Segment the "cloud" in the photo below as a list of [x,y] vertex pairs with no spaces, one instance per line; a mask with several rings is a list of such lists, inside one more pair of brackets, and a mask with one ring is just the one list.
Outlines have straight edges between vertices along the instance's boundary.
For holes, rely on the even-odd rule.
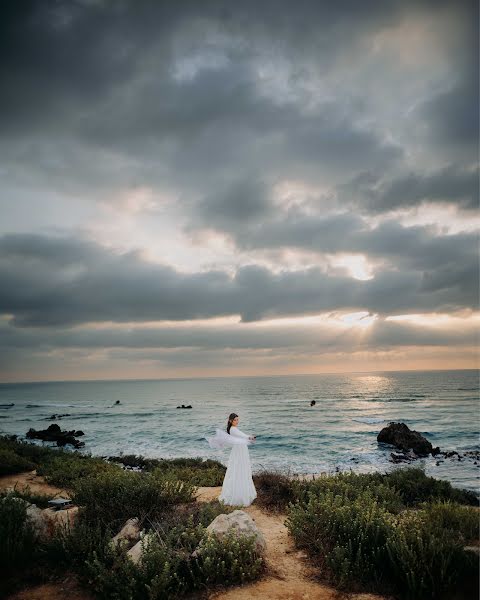
[[372,173],[366,172],[361,173],[348,183],[339,185],[337,191],[345,202],[368,214],[385,213],[397,210],[406,210],[412,207],[417,207],[424,203],[455,204],[459,209],[472,211],[478,209],[479,187],[479,167],[473,168],[460,167],[452,164],[430,173],[411,172],[392,179],[383,179]]
[[470,267],[463,272],[452,268],[439,272],[431,278],[421,272],[384,270],[371,280],[361,281],[345,276],[331,275],[316,267],[300,270],[274,273],[263,267],[251,265],[237,269],[233,277],[220,269],[190,274],[181,273],[170,267],[146,261],[139,250],[119,253],[86,240],[82,241],[36,235],[10,235],[0,237],[0,279],[2,286],[0,297],[0,312],[12,316],[12,323],[18,326],[54,326],[107,321],[114,322],[197,319],[240,314],[243,321],[254,321],[277,316],[312,314],[335,310],[362,310],[383,314],[451,310],[476,307],[477,289],[475,273]]

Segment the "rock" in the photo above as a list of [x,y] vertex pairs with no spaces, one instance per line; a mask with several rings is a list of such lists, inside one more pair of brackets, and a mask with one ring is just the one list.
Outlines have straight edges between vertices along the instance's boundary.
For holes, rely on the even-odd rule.
[[65,416],[71,416],[71,414],[69,413],[65,413],[63,414],[53,414],[46,420],[55,420],[61,418]]
[[34,504],[27,503],[28,505],[26,510],[27,514],[27,517],[30,521],[34,529],[36,534],[43,540],[47,540],[50,536],[50,528],[43,516],[43,511],[38,507]]
[[405,462],[409,462],[413,459],[410,456],[403,453],[396,453],[392,452],[390,456],[391,456],[391,461],[395,463]]
[[128,550],[127,554],[133,562],[136,565],[140,560],[144,551],[155,537],[155,534],[151,533],[147,533],[141,537],[141,538],[133,547]]
[[[250,515],[244,511],[236,510],[231,513],[218,515],[207,528],[206,531],[216,536],[217,538],[222,539],[230,530],[234,530],[238,534],[243,534],[248,535],[255,534],[256,538],[256,551],[260,554],[264,553],[266,546],[265,538],[261,532],[257,527],[254,521]],[[192,554],[193,558],[201,552],[202,541]]]
[[26,504],[26,509],[27,517],[32,525],[34,530],[40,539],[45,541],[52,537],[58,527],[72,527],[77,517],[79,508],[76,506],[62,510],[56,510],[51,508],[41,509],[36,505],[28,502],[20,498],[15,498]]
[[391,444],[405,451],[413,450],[415,454],[412,458],[419,456],[425,456],[433,452],[432,444],[426,438],[416,431],[410,430],[406,424],[400,423],[390,422],[388,426],[383,428],[379,433],[376,441]]
[[140,539],[140,532],[139,521],[137,517],[128,519],[122,528],[119,533],[112,538],[112,544],[125,544],[129,546],[129,547],[137,543]]
[[[74,436],[78,433],[74,430],[68,431],[61,431],[59,424],[52,424],[45,430],[37,430],[30,428],[26,435],[27,438],[32,439],[40,439],[46,441],[55,441],[58,446],[65,446],[66,444],[70,444],[77,448],[85,446],[85,443],[78,440]],[[81,431],[77,434],[85,435]]]
[[61,510],[57,510],[53,508],[49,508],[42,510],[42,517],[46,522],[48,530],[48,535],[52,536],[55,530],[60,527],[71,529],[74,525],[77,518],[79,509],[78,506],[73,506]]

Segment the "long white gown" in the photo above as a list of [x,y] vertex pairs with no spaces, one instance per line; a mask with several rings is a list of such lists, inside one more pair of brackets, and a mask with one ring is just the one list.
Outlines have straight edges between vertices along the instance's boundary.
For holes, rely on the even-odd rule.
[[232,446],[226,473],[225,475],[219,500],[228,505],[237,506],[249,506],[257,496],[257,493],[253,481],[248,446],[252,441],[249,436],[241,431],[237,427],[231,426],[229,435],[226,431],[217,429],[215,438],[207,438],[212,448],[220,448]]

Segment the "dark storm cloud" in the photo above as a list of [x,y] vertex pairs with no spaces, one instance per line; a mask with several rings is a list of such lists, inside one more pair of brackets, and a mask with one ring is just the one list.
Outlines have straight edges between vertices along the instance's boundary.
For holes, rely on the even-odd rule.
[[433,273],[409,270],[384,270],[371,280],[361,281],[345,276],[329,275],[317,268],[276,273],[262,267],[246,266],[238,269],[233,277],[222,271],[207,271],[195,274],[185,274],[165,266],[144,261],[137,250],[119,254],[90,242],[31,235],[5,235],[0,240],[0,279],[2,286],[0,297],[0,312],[12,316],[12,323],[17,326],[54,326],[109,321],[117,322],[196,319],[240,314],[245,322],[280,316],[309,314],[337,310],[363,310],[384,314],[396,314],[409,312],[453,310],[476,307],[478,279],[470,264],[456,272],[453,267]]
[[425,202],[449,204],[455,204],[458,208],[466,210],[477,210],[479,194],[479,168],[463,168],[456,165],[450,165],[431,173],[411,172],[400,177],[385,181],[371,173],[365,172],[359,174],[349,183],[338,186],[338,191],[343,201],[354,206],[367,213],[386,213],[393,210],[404,209],[420,205]]
[[[214,182],[237,177],[238,164],[247,171],[260,166],[267,177],[345,178],[345,172],[377,168],[386,171],[403,157],[405,151],[368,119],[368,126],[362,125],[370,101],[356,90],[340,90],[334,100],[318,100],[305,83],[305,65],[314,65],[322,76],[332,71],[341,60],[370,50],[372,35],[436,8],[455,11],[469,3],[377,1],[337,3],[302,1],[293,9],[289,2],[241,3],[209,2],[176,4],[163,2],[79,2],[4,2],[0,73],[5,92],[0,99],[0,128],[10,139],[1,152],[10,169],[19,172],[22,167],[54,185],[64,186],[67,169],[71,188],[77,179],[79,189],[139,181],[154,185],[165,182],[200,192],[199,197],[212,195]],[[284,99],[279,93],[264,94],[258,67],[273,57],[284,57],[289,66],[288,85],[298,96]],[[198,64],[188,77],[175,77],[177,63],[209,53],[222,60]],[[103,153],[104,148],[138,160],[119,173]],[[22,146],[24,136],[45,138]],[[65,138],[74,137],[75,147],[64,149]],[[42,156],[50,154],[48,165]]]
[[456,146],[466,146],[471,149],[471,156],[478,158],[479,115],[479,4],[476,0],[470,0],[457,4],[456,13],[463,16],[462,43],[457,43],[452,50],[452,60],[456,67],[452,70],[450,79],[445,81],[443,86],[418,106],[415,112],[425,124],[429,135],[434,143]]

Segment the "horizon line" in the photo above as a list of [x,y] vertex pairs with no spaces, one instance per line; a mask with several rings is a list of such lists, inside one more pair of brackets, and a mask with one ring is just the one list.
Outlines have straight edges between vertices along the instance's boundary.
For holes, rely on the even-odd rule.
[[270,377],[274,378],[283,377],[297,377],[308,376],[331,375],[342,375],[372,373],[380,373],[429,372],[474,371],[480,371],[480,368],[458,368],[456,369],[410,369],[358,371],[338,371],[307,373],[279,374],[251,375],[222,375],[208,376],[186,377],[137,378],[123,378],[117,379],[113,378],[103,379],[91,379],[39,380],[5,381],[0,381],[0,385],[31,384],[64,383],[127,382],[160,381],[178,381],[220,379],[249,378],[263,378]]

